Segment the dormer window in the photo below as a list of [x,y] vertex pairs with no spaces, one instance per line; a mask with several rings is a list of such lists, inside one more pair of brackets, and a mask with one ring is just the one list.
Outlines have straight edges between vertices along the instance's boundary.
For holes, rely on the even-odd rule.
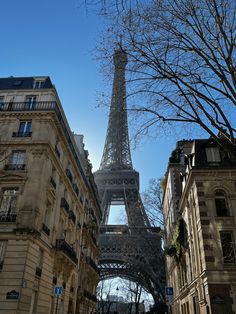
[[215,193],[215,202],[216,212],[217,216],[222,217],[229,216],[229,210],[227,205],[226,196],[225,192],[222,190],[217,190]]
[[33,87],[35,89],[42,89],[44,87],[45,81],[46,80],[34,80]]
[[212,163],[217,163],[221,162],[220,151],[219,152],[219,147],[206,147],[205,150],[206,150],[207,162]]

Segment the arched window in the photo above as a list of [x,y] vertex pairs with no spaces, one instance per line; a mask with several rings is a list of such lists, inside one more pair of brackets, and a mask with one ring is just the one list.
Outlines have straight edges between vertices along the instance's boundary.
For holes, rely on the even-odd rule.
[[215,202],[216,212],[217,216],[223,217],[224,216],[229,216],[229,211],[226,199],[226,193],[222,190],[217,190],[215,193]]

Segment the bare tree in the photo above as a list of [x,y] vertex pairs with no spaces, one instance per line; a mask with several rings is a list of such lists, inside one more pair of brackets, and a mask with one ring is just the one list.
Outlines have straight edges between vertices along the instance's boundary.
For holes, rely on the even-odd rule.
[[[232,0],[152,0],[148,1],[140,0],[114,0],[108,1],[102,0],[103,10],[107,9],[107,16],[111,17],[113,23],[105,36],[107,40],[107,46],[102,45],[101,54],[108,61],[108,55],[112,55],[115,42],[119,41],[119,35],[122,35],[122,48],[127,51],[129,62],[127,72],[127,79],[129,95],[135,97],[127,103],[132,104],[128,109],[135,113],[139,124],[138,135],[142,134],[153,133],[157,128],[178,123],[185,126],[190,124],[195,129],[206,132],[227,150],[235,149],[235,135],[236,75],[236,1]],[[224,140],[219,141],[219,133]]]
[[97,289],[97,297],[98,303],[97,307],[98,313],[106,313],[108,314],[112,305],[114,302],[110,297],[112,293],[112,287],[113,283],[114,282],[110,281],[103,280],[99,282]]
[[161,185],[163,181],[163,179],[152,178],[154,179],[150,179],[149,184],[147,188],[142,194],[143,203],[150,222],[152,226],[156,226],[161,227],[164,223],[163,219],[162,202],[162,194],[163,190]]

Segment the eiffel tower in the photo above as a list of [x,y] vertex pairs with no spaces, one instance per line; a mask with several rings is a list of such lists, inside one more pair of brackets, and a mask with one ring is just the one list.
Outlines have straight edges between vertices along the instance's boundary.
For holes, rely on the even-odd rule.
[[[164,283],[165,279],[164,262],[163,254],[161,248],[161,242],[160,229],[151,227],[150,223],[145,211],[139,192],[139,173],[133,169],[129,142],[126,97],[125,73],[127,61],[127,54],[121,47],[116,49],[113,58],[115,67],[113,84],[112,95],[106,139],[102,158],[99,170],[94,173],[96,183],[98,188],[103,216],[100,228],[100,239],[101,257],[99,263],[100,280],[116,277],[121,277],[141,284],[145,290],[152,294],[155,303],[157,304],[163,300],[164,296]],[[108,218],[111,205],[124,205],[127,216],[127,225],[108,225]]]

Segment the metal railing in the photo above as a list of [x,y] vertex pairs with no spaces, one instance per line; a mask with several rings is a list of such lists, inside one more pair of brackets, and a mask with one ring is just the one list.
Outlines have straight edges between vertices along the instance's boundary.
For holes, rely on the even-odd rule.
[[86,259],[86,263],[90,265],[97,273],[98,271],[97,265],[91,257],[87,256]]
[[35,102],[31,103],[25,102],[10,102],[6,103],[1,103],[0,107],[0,111],[38,111],[53,110],[55,109],[57,105],[56,102]]
[[6,164],[4,168],[4,170],[25,170],[25,164]]
[[50,179],[50,181],[51,185],[55,188],[53,189],[56,189],[56,185],[57,186],[55,181],[54,180],[52,176]]
[[76,254],[76,253],[72,247],[63,239],[57,239],[56,242],[56,250],[61,251],[67,256],[75,263],[79,262],[78,261]]
[[69,210],[69,205],[65,198],[61,198],[61,202],[60,207],[64,209],[65,209],[65,210],[68,214]]
[[10,213],[4,212],[0,212],[0,223],[16,222],[16,215],[17,217],[16,213]]
[[71,219],[75,224],[76,222],[76,217],[73,211],[71,209],[69,212],[69,219]]
[[43,223],[42,226],[42,231],[49,236],[50,234],[50,229],[47,227],[48,226]]
[[66,172],[66,174],[72,184],[73,180],[73,177],[71,171],[67,168],[65,172]]
[[13,132],[12,135],[12,137],[31,137],[32,133],[33,132]]

